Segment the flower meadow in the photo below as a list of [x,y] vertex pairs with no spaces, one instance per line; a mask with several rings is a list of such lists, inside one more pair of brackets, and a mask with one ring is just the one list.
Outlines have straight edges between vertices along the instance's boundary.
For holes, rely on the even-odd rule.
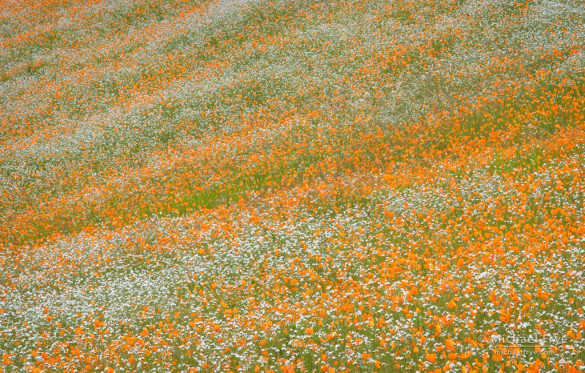
[[579,372],[585,370],[585,10],[583,0],[57,0],[0,0],[0,368],[7,372],[517,372]]

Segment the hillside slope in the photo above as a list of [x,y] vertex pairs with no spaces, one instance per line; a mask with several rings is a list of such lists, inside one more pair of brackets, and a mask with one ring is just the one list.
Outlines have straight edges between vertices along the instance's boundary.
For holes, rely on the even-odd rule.
[[585,366],[585,152],[585,5],[579,0],[466,1],[174,0],[82,1],[0,1],[0,353],[5,371],[321,371],[580,371]]

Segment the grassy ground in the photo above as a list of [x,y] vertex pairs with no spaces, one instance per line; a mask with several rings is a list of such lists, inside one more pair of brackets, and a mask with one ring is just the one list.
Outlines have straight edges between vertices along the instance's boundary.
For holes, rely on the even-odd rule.
[[585,198],[585,8],[581,1],[448,1],[190,0],[66,1],[0,2],[0,352],[4,371],[201,371],[344,372],[441,371],[445,372],[548,371],[576,372],[585,369]]

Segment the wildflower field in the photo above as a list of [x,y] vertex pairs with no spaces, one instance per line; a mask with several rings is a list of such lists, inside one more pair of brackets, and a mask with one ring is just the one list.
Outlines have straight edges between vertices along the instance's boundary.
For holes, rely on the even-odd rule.
[[7,372],[516,372],[582,372],[585,364],[585,1],[571,0],[0,0],[0,370]]

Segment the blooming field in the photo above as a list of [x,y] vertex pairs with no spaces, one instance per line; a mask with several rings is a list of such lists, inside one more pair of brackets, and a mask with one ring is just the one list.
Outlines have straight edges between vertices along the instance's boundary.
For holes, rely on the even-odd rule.
[[585,370],[585,5],[582,0],[379,0],[44,0],[0,1],[0,367],[5,371],[366,372],[432,371],[477,372],[522,371],[576,372]]

